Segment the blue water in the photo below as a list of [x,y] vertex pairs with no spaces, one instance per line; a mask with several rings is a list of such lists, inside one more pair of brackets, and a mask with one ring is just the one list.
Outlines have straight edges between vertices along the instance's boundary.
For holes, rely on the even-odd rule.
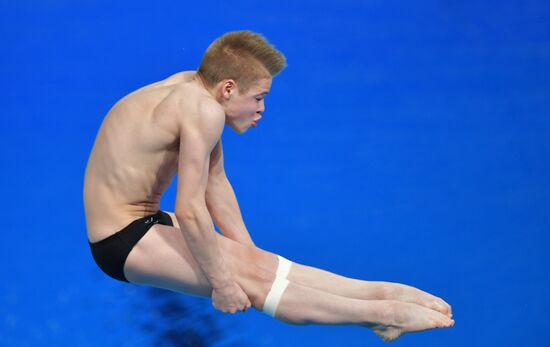
[[[87,245],[82,200],[83,175],[87,159],[103,117],[113,103],[130,91],[179,71],[196,68],[208,43],[228,30],[251,29],[262,33],[285,54],[289,65],[274,81],[262,123],[241,137],[227,128],[223,136],[226,170],[236,192],[247,227],[257,245],[296,261],[355,278],[402,282],[436,294],[453,305],[455,328],[407,335],[396,341],[395,346],[548,346],[547,312],[550,308],[548,263],[550,188],[550,3],[542,0],[489,2],[311,1],[282,2],[220,1],[189,4],[178,1],[20,1],[0,1],[0,61],[2,236],[0,252],[0,346],[192,346],[279,346],[385,346],[370,330],[352,326],[290,326],[255,311],[229,316],[214,310],[208,299],[193,298],[116,282],[103,275],[93,262]],[[160,207],[173,211],[175,186],[171,186]]]

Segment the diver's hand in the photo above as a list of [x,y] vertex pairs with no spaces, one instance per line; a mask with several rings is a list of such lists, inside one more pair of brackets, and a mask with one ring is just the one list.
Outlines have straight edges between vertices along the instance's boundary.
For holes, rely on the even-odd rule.
[[212,289],[212,303],[215,308],[220,311],[226,313],[235,313],[238,311],[244,312],[251,307],[251,303],[248,297],[241,288],[235,281],[231,281],[224,286]]

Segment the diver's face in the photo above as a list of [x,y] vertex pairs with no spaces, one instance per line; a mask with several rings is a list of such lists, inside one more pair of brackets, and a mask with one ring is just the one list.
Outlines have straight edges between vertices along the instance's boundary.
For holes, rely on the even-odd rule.
[[256,128],[257,122],[262,118],[261,114],[265,111],[264,97],[268,94],[273,79],[269,78],[260,79],[244,93],[241,94],[236,83],[231,89],[229,98],[225,103],[226,122],[233,130],[239,134],[241,134],[248,130],[251,126]]

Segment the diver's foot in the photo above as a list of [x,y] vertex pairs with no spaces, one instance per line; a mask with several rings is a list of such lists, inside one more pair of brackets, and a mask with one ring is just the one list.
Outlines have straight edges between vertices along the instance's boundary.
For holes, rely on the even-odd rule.
[[417,332],[435,328],[448,328],[454,326],[454,320],[443,314],[428,308],[415,304],[396,301],[386,301],[384,312],[382,315],[381,323],[372,324],[372,323],[363,324],[372,330],[383,340],[387,342],[394,340],[406,333]]
[[404,302],[413,303],[426,307],[439,312],[451,318],[452,318],[452,307],[442,299],[433,295],[411,286],[398,283],[387,282],[383,282],[384,291],[384,299]]

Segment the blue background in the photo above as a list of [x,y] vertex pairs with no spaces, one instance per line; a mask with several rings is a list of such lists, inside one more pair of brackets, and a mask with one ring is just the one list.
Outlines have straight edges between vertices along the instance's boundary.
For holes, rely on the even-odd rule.
[[[370,330],[354,326],[290,326],[256,311],[230,316],[215,311],[208,299],[188,297],[116,282],[102,274],[93,262],[86,241],[82,191],[84,169],[99,126],[108,109],[125,94],[179,71],[195,69],[207,45],[226,31],[249,29],[262,33],[286,55],[289,66],[274,81],[262,123],[241,137],[227,128],[223,136],[227,171],[238,197],[247,227],[258,246],[303,263],[355,278],[407,283],[442,297],[454,306],[455,328],[406,335],[393,343],[397,346],[548,346],[548,318],[550,195],[550,3],[546,1],[296,1],[292,2],[214,1],[189,4],[182,1],[135,1],[1,0],[0,5],[0,120],[2,241],[0,245],[0,344],[8,346],[98,346],[189,345],[193,335],[206,346],[385,346]],[[173,211],[175,186],[171,186],[160,207]]]

